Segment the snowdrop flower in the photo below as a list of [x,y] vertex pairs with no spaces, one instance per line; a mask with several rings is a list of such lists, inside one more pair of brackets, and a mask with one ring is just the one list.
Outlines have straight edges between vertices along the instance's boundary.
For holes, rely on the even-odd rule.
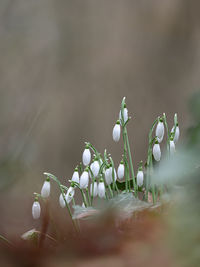
[[[111,163],[109,169],[110,167],[111,178],[112,183],[113,181],[113,168]],[[114,179],[116,182],[117,178],[117,174],[115,168],[114,169]]]
[[89,164],[91,160],[91,153],[88,145],[87,144],[83,153],[82,158],[83,163],[85,166],[89,165]]
[[164,134],[164,124],[162,119],[159,119],[159,121],[156,128],[156,135],[159,143],[163,140]]
[[175,152],[175,144],[173,140],[170,140],[170,153],[172,156]]
[[156,140],[154,145],[153,148],[153,154],[154,158],[156,161],[160,161],[161,155],[161,151],[160,146],[157,140]]
[[112,167],[110,168],[111,167],[106,167],[105,174],[105,180],[108,186],[109,185],[112,183]]
[[100,181],[98,185],[98,195],[100,198],[104,198],[105,196],[105,187],[103,179],[100,179]]
[[137,184],[140,188],[143,184],[144,178],[144,174],[141,166],[138,170],[137,177]]
[[[64,208],[66,204],[65,203],[66,197],[64,201],[64,199],[62,194],[61,192],[59,199],[59,203],[62,208]],[[65,197],[65,193],[64,196]]]
[[113,134],[112,132],[113,138],[113,140],[116,142],[118,142],[120,138],[121,129],[120,125],[120,121],[118,120],[115,125],[113,129]]
[[117,173],[118,177],[120,180],[123,179],[124,175],[124,166],[123,161],[121,161],[118,167]]
[[89,180],[89,176],[88,169],[87,167],[81,175],[80,180],[80,188],[83,189],[88,187]]
[[95,159],[90,166],[90,168],[94,176],[95,179],[97,177],[99,173],[100,167],[99,163],[97,159]]
[[47,178],[42,187],[41,192],[41,196],[44,198],[48,198],[50,194],[50,180],[51,179]]
[[71,185],[67,191],[65,198],[66,198],[67,203],[70,203],[73,197],[74,197],[75,191],[74,187],[72,186]]
[[87,208],[86,207],[84,203],[83,201],[82,206],[83,208]]
[[75,168],[74,172],[72,176],[72,179],[70,179],[74,182],[79,183],[79,177],[78,168]]
[[[123,118],[124,116],[124,123],[126,123],[128,119],[128,109],[126,107],[126,103],[124,106]],[[120,109],[119,115],[119,119],[122,125],[122,112]]]
[[[175,144],[177,143],[180,135],[180,130],[178,124],[177,124],[175,133],[174,138],[174,140],[173,140]],[[174,131],[174,125],[172,129],[171,128],[171,133],[175,132]]]
[[93,185],[91,182],[90,187],[90,195],[94,197],[96,197],[98,193],[98,188],[96,180],[95,180]]
[[37,198],[35,198],[35,200],[32,206],[32,215],[34,219],[39,219],[41,211],[40,203],[39,203]]

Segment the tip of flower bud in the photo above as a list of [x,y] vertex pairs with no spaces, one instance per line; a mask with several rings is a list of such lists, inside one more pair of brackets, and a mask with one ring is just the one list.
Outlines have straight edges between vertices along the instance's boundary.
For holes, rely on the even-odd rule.
[[89,149],[89,145],[90,144],[86,143],[85,148],[88,149]]
[[76,172],[78,172],[78,166],[73,170]]
[[48,176],[46,179],[47,182],[50,182],[50,178]]
[[121,160],[120,164],[124,164],[123,160]]
[[118,120],[117,119],[116,124],[120,124],[120,121]]
[[155,144],[158,144],[159,143],[157,138],[155,138]]
[[159,122],[163,122],[163,118],[159,118]]
[[89,167],[86,167],[84,171],[89,172]]
[[101,178],[99,182],[102,183],[100,182],[104,182],[103,178]]

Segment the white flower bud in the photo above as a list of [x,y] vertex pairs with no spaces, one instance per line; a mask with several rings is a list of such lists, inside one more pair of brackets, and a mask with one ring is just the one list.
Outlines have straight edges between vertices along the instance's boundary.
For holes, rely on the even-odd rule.
[[67,191],[65,198],[66,198],[67,203],[70,203],[73,197],[74,197],[75,191],[74,187],[71,187],[71,185]]
[[35,200],[32,206],[32,215],[34,219],[39,219],[41,211],[40,203],[36,200]]
[[111,167],[107,168],[106,167],[105,174],[105,180],[108,186],[109,185],[112,183],[112,167],[110,168]]
[[[125,106],[124,111],[124,123],[126,123],[128,119],[128,110]],[[119,119],[121,123],[122,120],[121,109],[119,113]]]
[[[116,182],[117,178],[117,174],[115,168],[114,169],[114,179]],[[113,183],[113,177],[112,166],[110,166],[111,178]]]
[[99,184],[98,185],[98,195],[100,198],[104,198],[105,196],[105,186],[103,180],[100,180]]
[[120,124],[118,120],[113,129],[113,134],[112,132],[113,138],[113,139],[116,143],[117,142],[121,139],[120,138],[121,129]]
[[86,170],[81,174],[80,181],[80,188],[83,189],[88,187],[89,179],[89,177],[88,170]]
[[[176,144],[178,141],[180,134],[180,130],[178,125],[177,124],[175,133],[174,138],[174,143]],[[174,131],[174,125],[172,129],[171,128],[171,133],[175,132]]]
[[139,170],[137,174],[137,184],[140,188],[143,184],[144,176],[144,174],[142,170]]
[[94,161],[90,166],[90,168],[94,176],[95,179],[97,177],[99,173],[100,167],[98,160],[94,160]]
[[161,142],[164,136],[164,123],[161,121],[159,121],[156,128],[156,135],[158,138],[158,142],[160,139],[160,143]]
[[85,166],[89,165],[89,164],[91,160],[91,154],[90,150],[86,145],[86,147],[83,153],[82,158],[83,163]]
[[94,197],[96,197],[98,193],[98,188],[96,180],[93,185],[91,182],[90,187],[90,195]]
[[87,208],[86,207],[84,203],[83,201],[82,206],[83,208]]
[[120,180],[123,179],[124,175],[124,166],[123,161],[119,164],[117,172],[118,177]]
[[161,155],[160,145],[156,142],[153,147],[153,154],[154,158],[156,161],[160,161]]
[[77,167],[74,171],[73,176],[72,174],[72,179],[71,180],[77,183],[79,183],[79,175]]
[[[59,199],[59,203],[62,208],[64,208],[66,204],[65,205],[65,201],[61,192]],[[65,193],[64,196],[65,197]],[[66,199],[67,198],[65,198],[65,199]]]
[[173,140],[170,140],[170,153],[172,156],[175,152],[175,144]]
[[44,198],[48,198],[50,194],[50,182],[48,177],[47,179],[44,183],[41,190],[41,196]]

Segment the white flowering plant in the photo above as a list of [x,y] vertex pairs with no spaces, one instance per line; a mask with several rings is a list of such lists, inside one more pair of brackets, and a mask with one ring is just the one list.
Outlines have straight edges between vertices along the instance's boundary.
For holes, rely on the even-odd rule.
[[[42,187],[41,194],[35,193],[35,199],[32,208],[32,214],[34,219],[40,218],[41,208],[39,202],[40,199],[48,199],[50,195],[50,180],[56,182],[60,190],[59,203],[62,208],[66,207],[76,229],[78,228],[77,219],[81,218],[80,213],[86,211],[88,215],[96,210],[94,198],[98,198],[106,203],[112,203],[116,200],[117,203],[130,201],[131,211],[135,210],[134,204],[140,207],[148,207],[147,203],[151,202],[151,206],[155,204],[161,199],[163,193],[168,190],[167,185],[157,185],[152,182],[152,178],[154,166],[161,160],[161,150],[160,143],[163,141],[166,130],[166,150],[167,157],[173,157],[175,153],[175,146],[179,138],[180,132],[176,113],[174,116],[174,124],[170,132],[165,113],[161,116],[157,117],[153,123],[148,136],[148,151],[146,165],[141,161],[138,165],[137,173],[135,173],[128,135],[127,126],[131,119],[128,115],[128,111],[124,97],[122,101],[119,116],[113,129],[112,135],[115,142],[119,141],[122,134],[123,141],[123,153],[122,158],[116,171],[116,165],[110,155],[105,148],[103,155],[89,142],[85,142],[85,148],[82,155],[82,161],[75,169],[71,179],[69,181],[69,186],[63,185],[57,177],[51,173],[45,172],[46,179]],[[78,206],[75,199],[75,191],[79,190],[82,198],[81,202]]]

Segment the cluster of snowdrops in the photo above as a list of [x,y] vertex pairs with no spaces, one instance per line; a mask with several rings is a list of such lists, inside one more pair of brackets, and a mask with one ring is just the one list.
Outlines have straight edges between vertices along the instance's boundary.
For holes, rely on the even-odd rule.
[[41,212],[41,208],[39,200],[46,199],[50,197],[51,179],[58,184],[60,190],[59,203],[62,208],[66,207],[72,219],[72,208],[76,205],[75,198],[75,194],[76,190],[80,190],[82,198],[80,205],[85,208],[89,207],[93,207],[96,196],[106,202],[120,194],[132,193],[136,199],[138,196],[138,192],[142,192],[143,200],[148,202],[148,195],[152,194],[152,202],[155,204],[159,196],[163,193],[164,187],[160,186],[159,187],[151,183],[151,176],[154,165],[161,160],[161,150],[160,143],[163,141],[165,132],[166,130],[166,144],[165,153],[170,157],[175,154],[175,147],[179,138],[180,132],[176,113],[174,116],[174,124],[171,130],[169,130],[165,113],[161,116],[157,117],[153,123],[149,133],[149,138],[147,158],[146,163],[144,167],[142,160],[139,164],[136,176],[134,171],[127,129],[127,125],[131,118],[129,118],[124,96],[122,101],[118,119],[113,129],[112,136],[114,141],[119,142],[121,135],[123,139],[123,152],[122,159],[116,171],[114,162],[110,154],[105,150],[103,155],[99,153],[93,145],[87,142],[86,142],[82,157],[82,161],[75,169],[71,179],[69,182],[69,186],[61,184],[60,180],[52,174],[48,173],[43,173],[46,177],[40,193],[34,193],[35,197],[32,207],[32,215],[34,219],[39,219]]

